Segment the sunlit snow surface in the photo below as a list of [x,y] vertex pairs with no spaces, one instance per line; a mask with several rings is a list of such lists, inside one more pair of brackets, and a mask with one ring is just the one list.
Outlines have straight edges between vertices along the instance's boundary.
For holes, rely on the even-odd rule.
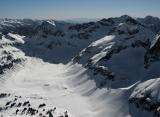
[[[154,63],[147,69],[144,68],[144,53],[156,45],[160,36],[155,37],[155,33],[150,31],[149,29],[137,24],[133,21],[131,23],[126,23],[125,19],[131,19],[127,16],[119,17],[118,20],[112,25],[106,20],[102,21],[102,24],[106,22],[112,26],[103,26],[98,22],[95,24],[91,24],[88,28],[92,28],[92,26],[96,26],[95,31],[92,32],[88,39],[74,38],[70,38],[70,36],[80,34],[74,30],[68,30],[69,24],[58,23],[53,21],[41,22],[42,24],[38,25],[39,21],[35,24],[41,27],[37,28],[38,32],[31,36],[25,37],[18,34],[10,33],[4,35],[0,33],[1,38],[0,41],[1,46],[0,49],[0,65],[7,65],[16,59],[24,60],[17,64],[14,64],[13,67],[8,67],[0,77],[0,117],[9,117],[13,116],[15,117],[30,116],[30,114],[22,113],[22,109],[26,108],[26,106],[15,107],[4,106],[10,101],[13,103],[29,101],[31,105],[27,108],[31,107],[39,110],[38,114],[32,115],[38,117],[43,115],[49,117],[46,113],[49,109],[57,108],[52,113],[54,117],[62,117],[67,110],[69,117],[145,117],[147,116],[152,117],[149,113],[150,113],[137,108],[129,103],[129,99],[132,98],[140,99],[149,93],[150,95],[150,100],[157,102],[159,101],[159,79],[155,80],[156,79],[149,80],[147,79],[159,77],[159,63]],[[94,75],[90,69],[86,67],[90,60],[92,64],[95,67],[103,68],[105,70],[111,69],[117,75],[113,81],[113,82],[105,79],[106,85],[101,87],[96,84],[105,80],[101,75]],[[60,37],[52,34],[56,29],[62,29]],[[152,43],[145,48],[145,47],[134,42],[141,42],[145,44],[149,41]],[[47,35],[41,36],[44,34],[43,30],[51,31],[52,33]],[[77,54],[79,59],[77,64],[72,58],[76,56]],[[5,23],[10,27],[15,26],[9,21]],[[107,54],[112,56],[109,60],[104,59]],[[39,108],[39,104],[46,104],[43,108]],[[16,114],[16,109],[20,109],[20,113]],[[3,93],[11,94],[3,97]],[[9,54],[13,59],[7,59]],[[22,23],[15,20],[17,25]],[[129,34],[133,32],[136,34]],[[8,107],[6,109],[1,107]],[[85,30],[79,30],[82,32]],[[42,115],[37,115],[41,113]]]
[[[44,62],[40,59],[34,58],[28,58],[24,65],[17,65],[14,69],[7,71],[6,75],[1,76],[1,79],[5,79],[5,81],[1,82],[0,88],[0,92],[7,92],[17,96],[23,96],[18,100],[23,101],[28,99],[33,107],[37,108],[39,103],[44,103],[48,106],[44,107],[50,109],[48,108],[58,107],[54,114],[58,116],[67,110],[70,116],[71,117],[115,117],[118,115],[121,117],[129,116],[128,113],[128,109],[127,100],[124,99],[128,98],[127,92],[120,89],[116,90],[97,89],[93,80],[88,80],[89,77],[85,70],[82,66],[77,64],[75,65],[70,64],[66,65],[60,64],[52,64]],[[0,113],[6,117],[15,116],[15,108],[4,111]],[[7,100],[11,100],[12,96],[2,99],[0,104],[3,105]],[[120,112],[123,108],[124,111]]]

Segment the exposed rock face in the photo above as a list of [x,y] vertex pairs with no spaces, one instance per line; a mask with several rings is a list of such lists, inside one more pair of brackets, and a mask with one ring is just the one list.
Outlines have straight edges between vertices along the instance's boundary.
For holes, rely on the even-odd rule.
[[159,32],[160,30],[160,19],[157,17],[147,16],[144,18],[138,18],[137,20],[143,24],[148,27],[152,30],[156,32]]
[[[10,50],[6,50],[5,46],[1,47],[0,50],[1,54],[0,59],[0,74],[4,73],[5,70],[9,69],[14,66],[14,65],[23,62],[21,61],[25,61],[25,57],[16,55],[18,53],[22,53],[18,51],[20,50],[18,50],[14,48],[13,48]],[[9,49],[11,46],[8,46]]]
[[152,79],[145,82],[139,84],[135,89],[130,97],[129,101],[130,103],[135,105],[136,107],[141,109],[144,110],[151,112],[153,112],[155,117],[159,117],[160,115],[160,102],[159,100],[160,96],[159,94],[160,82],[159,78],[155,79]]
[[[99,74],[105,78],[114,80],[116,81],[112,82],[113,87],[117,86],[117,82],[121,82],[120,87],[123,87],[133,83],[132,81],[136,82],[135,77],[146,74],[144,70],[148,68],[148,60],[152,58],[151,57],[147,58],[146,56],[151,50],[150,46],[151,46],[156,35],[156,33],[147,28],[134,19],[128,16],[121,16],[123,17],[110,19],[113,25],[113,27],[108,34],[110,35],[108,36],[107,36],[92,43],[86,48],[81,51],[79,55],[76,56],[72,61],[77,62],[83,65],[87,68],[94,72],[92,73],[95,75]],[[140,74],[136,76],[135,73],[139,72]],[[108,22],[108,20],[101,20],[104,22]],[[105,79],[100,82],[105,83]],[[133,73],[128,73],[129,71],[133,71]],[[131,80],[128,79],[128,77],[132,77]],[[131,64],[129,59],[131,59]],[[122,71],[119,69],[123,69]],[[138,67],[141,66],[141,68]],[[101,69],[104,68],[106,69]]]
[[146,52],[145,57],[145,62],[146,66],[148,66],[152,64],[152,63],[160,60],[160,37],[158,34],[155,38],[155,41],[151,48]]
[[0,39],[0,74],[4,73],[4,71],[11,68],[15,65],[23,62],[24,61],[25,61],[24,53],[20,50],[15,47],[15,46],[19,46],[19,45],[23,44],[23,41],[18,39],[21,38],[17,35],[15,35],[10,33],[7,35],[3,35],[3,33]]
[[[65,64],[69,62],[78,63],[85,67],[96,84],[97,88],[109,87],[115,89],[129,86],[138,81],[142,81],[144,83],[139,84],[131,96],[129,100],[130,103],[147,111],[151,111],[156,117],[160,116],[160,103],[157,97],[159,90],[159,80],[152,81],[151,79],[160,75],[159,69],[160,55],[160,36],[156,33],[160,30],[158,27],[159,23],[159,19],[150,17],[147,17],[143,19],[135,19],[129,16],[125,15],[120,17],[114,18],[103,19],[99,21],[80,24],[73,24],[51,20],[31,20],[27,19],[23,20],[12,20],[10,19],[0,20],[0,74],[3,74],[5,70],[12,68],[16,64],[23,63],[25,60],[25,56],[34,56],[48,62],[59,63],[64,63]],[[23,102],[17,102],[17,97],[14,101],[9,100],[4,107],[0,107],[0,112],[12,108],[16,108],[15,113],[21,115],[54,116],[53,112],[55,108],[48,110],[45,108],[47,104],[43,103],[37,105],[37,108],[33,107],[30,102],[26,100]],[[4,98],[10,95],[4,93],[0,94],[0,98]],[[64,117],[68,117],[67,110],[62,116]],[[42,109],[41,112],[38,110]],[[150,82],[152,82],[149,87]],[[42,113],[46,112],[46,114]]]

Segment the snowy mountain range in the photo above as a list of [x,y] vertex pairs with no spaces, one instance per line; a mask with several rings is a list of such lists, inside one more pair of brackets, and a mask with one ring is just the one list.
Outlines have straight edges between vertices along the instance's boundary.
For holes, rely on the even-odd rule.
[[160,73],[160,19],[156,17],[148,16],[144,18],[133,18],[127,15],[122,15],[124,16],[114,18],[102,19],[98,21],[78,24],[61,21],[51,20],[12,19],[1,19],[0,22],[0,103],[0,115],[6,117],[14,116],[18,117],[25,116],[45,117],[49,116],[62,117],[141,117],[160,117],[160,79],[159,81]]

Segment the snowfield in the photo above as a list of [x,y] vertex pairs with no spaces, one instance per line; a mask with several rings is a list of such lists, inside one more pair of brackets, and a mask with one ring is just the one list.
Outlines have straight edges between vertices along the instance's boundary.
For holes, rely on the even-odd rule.
[[157,32],[159,31],[156,25],[151,26],[147,24],[148,20],[152,20],[151,16],[146,19],[135,19],[129,16],[125,15],[120,17],[104,19],[95,22],[91,22],[80,24],[72,24],[61,21],[47,20],[32,20],[28,19],[18,20],[6,19],[0,20],[0,117],[84,117],[160,117],[160,62],[160,36]]
[[[117,90],[97,89],[94,81],[90,80],[88,75],[85,70],[82,66],[77,64],[73,66],[71,63],[67,65],[59,64],[52,64],[45,62],[41,59],[33,58],[28,57],[26,62],[22,65],[18,65],[14,68],[6,72],[1,78],[3,81],[0,86],[0,92],[4,92],[12,95],[5,98],[0,99],[1,101],[0,106],[4,105],[8,102],[15,99],[15,97],[21,96],[21,98],[16,98],[16,103],[22,102],[29,101],[33,108],[39,109],[39,113],[46,115],[46,111],[55,107],[57,108],[53,113],[54,116],[57,117],[64,114],[67,110],[69,117],[99,117],[97,116],[104,117],[129,117],[128,109],[127,100],[124,100],[129,96],[127,91],[119,89]],[[15,113],[18,107],[16,107],[0,112],[5,117],[15,116],[19,117],[23,112],[19,111],[17,115]],[[44,103],[47,105],[44,107],[45,111],[38,108],[39,104],[43,104]],[[21,107],[19,110],[24,110]],[[122,108],[125,111],[121,112]],[[29,116],[24,114],[23,116]],[[35,115],[36,116],[39,114]]]
[[[66,70],[65,66],[61,64],[55,65],[57,64],[52,64],[46,63],[39,59],[33,58],[28,58],[28,60],[25,64],[24,66],[18,66],[18,70],[10,70],[11,73],[6,73],[11,75],[10,76],[6,75],[5,74],[2,78],[6,80],[4,84],[1,84],[1,92],[7,92],[13,94],[13,95],[22,96],[22,100],[17,100],[20,101],[25,100],[29,100],[31,104],[32,106],[32,104],[37,108],[39,103],[44,103],[48,106],[44,109],[56,107],[57,109],[55,112],[55,116],[57,115],[58,116],[63,115],[65,111],[68,111],[70,117],[79,117],[90,116],[91,112],[90,111],[91,107],[88,103],[88,99],[84,98],[86,97],[81,96],[75,91],[71,88],[69,86],[66,82],[66,75],[64,74]],[[8,112],[1,113],[3,114],[1,115],[8,116]],[[11,100],[9,96],[5,101],[10,100]],[[9,116],[15,116],[15,114],[14,113]],[[13,110],[8,110],[14,112],[14,108]]]

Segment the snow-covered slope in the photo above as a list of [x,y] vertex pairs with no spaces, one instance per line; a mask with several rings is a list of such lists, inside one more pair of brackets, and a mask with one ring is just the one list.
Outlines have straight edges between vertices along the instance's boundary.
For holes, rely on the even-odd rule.
[[4,71],[5,70],[14,66],[14,64],[20,63],[25,60],[25,57],[23,52],[17,48],[12,45],[17,45],[22,44],[25,42],[22,40],[23,36],[20,36],[16,34],[9,33],[8,35],[1,35],[0,42],[0,73],[1,75]]
[[[104,86],[106,79],[110,79],[114,80],[111,85],[112,88],[125,87],[130,85],[140,80],[144,80],[156,77],[160,73],[157,71],[153,69],[158,69],[159,64],[157,63],[150,67],[149,67],[153,62],[150,63],[148,60],[152,58],[150,57],[149,57],[148,53],[156,44],[155,40],[158,40],[154,37],[156,37],[156,33],[145,27],[129,17],[124,16],[120,18],[122,22],[114,26],[113,30],[108,35],[103,38],[96,41],[92,43],[86,48],[81,51],[80,54],[73,59],[74,62],[77,62],[83,65],[92,71],[94,75],[100,75],[104,77],[101,82]],[[148,76],[146,75],[149,73],[153,73],[152,75]],[[126,22],[129,18],[130,20]],[[118,19],[115,19],[115,23],[116,21]]]
[[147,113],[151,115],[149,116],[154,116],[159,117],[160,115],[160,79],[158,78],[154,79],[152,79],[145,82],[139,84],[134,90],[130,97],[129,102],[135,105],[132,105],[133,108],[137,107],[138,108],[142,111],[142,110],[150,112],[153,112],[151,113]]
[[22,65],[18,66],[15,70],[10,70],[7,74],[3,76],[4,81],[5,80],[3,84],[1,82],[0,88],[0,92],[2,92],[0,95],[0,115],[2,115],[6,117],[15,116],[24,116],[22,117],[34,116],[38,117],[45,116],[49,116],[53,115],[55,117],[64,116],[75,117],[79,116],[77,117],[91,116],[91,113],[86,111],[90,111],[91,108],[89,104],[88,98],[86,98],[78,94],[78,92],[72,88],[68,86],[66,77],[65,76],[66,66],[62,64],[54,64],[46,63],[39,59],[35,58],[27,58],[27,60],[24,64],[22,67]]
[[[7,116],[33,116],[78,117],[141,117],[145,116],[150,117],[154,115],[159,116],[159,93],[159,82],[158,78],[160,74],[159,70],[160,68],[160,55],[159,51],[160,46],[159,35],[157,31],[148,26],[140,20],[124,15],[124,16],[113,18],[103,19],[96,22],[91,22],[80,24],[74,24],[53,20],[32,20],[28,19],[18,20],[6,19],[0,20],[0,82],[0,115]],[[136,104],[145,110],[145,112],[135,106]],[[154,108],[150,112],[147,108],[153,107],[154,104]],[[147,104],[142,104],[143,102]]]

